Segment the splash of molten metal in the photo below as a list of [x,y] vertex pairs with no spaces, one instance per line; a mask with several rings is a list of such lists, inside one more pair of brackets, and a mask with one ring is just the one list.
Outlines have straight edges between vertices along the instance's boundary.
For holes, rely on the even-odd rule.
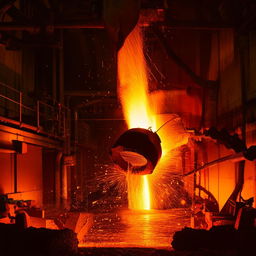
[[126,178],[127,183],[128,199],[128,205],[129,209],[138,210],[149,210],[151,207],[150,193],[147,175],[135,175],[128,171]]
[[118,93],[122,104],[123,112],[129,128],[150,128],[155,131],[164,124],[169,123],[159,130],[158,134],[162,142],[162,156],[153,174],[149,175],[135,175],[128,172],[126,179],[127,183],[129,209],[146,209],[157,208],[162,204],[158,201],[168,201],[167,198],[172,198],[175,194],[174,188],[167,183],[177,170],[173,171],[172,170],[176,164],[176,160],[170,161],[172,155],[169,151],[187,143],[188,139],[188,135],[185,130],[180,117],[174,114],[156,115],[156,111],[161,113],[163,111],[157,111],[157,107],[162,106],[164,101],[160,96],[159,92],[152,94],[148,94],[148,85],[146,64],[143,51],[143,40],[140,29],[138,25],[129,35],[118,54],[118,70],[119,82]]
[[[143,43],[140,28],[137,26],[129,35],[126,40],[118,55],[118,64],[119,86],[118,92],[120,97],[123,109],[123,112],[129,128],[155,128],[154,116],[150,107],[148,92],[148,87],[146,65],[143,50]],[[142,209],[147,210],[151,208],[150,189],[148,178],[148,176],[135,175],[128,172],[127,178],[129,209]]]
[[143,198],[146,198],[147,199],[144,204],[144,209],[149,210],[151,207],[150,196],[149,183],[148,178],[145,174],[143,177],[142,175],[143,183]]
[[150,108],[150,104],[148,94],[148,86],[146,66],[145,60],[143,52],[143,43],[140,28],[136,27],[130,34],[127,38],[123,46],[119,52],[118,57],[119,90],[118,91],[121,101],[125,118],[127,122],[129,128],[144,128],[148,129],[150,126],[153,130],[155,129],[154,114]]

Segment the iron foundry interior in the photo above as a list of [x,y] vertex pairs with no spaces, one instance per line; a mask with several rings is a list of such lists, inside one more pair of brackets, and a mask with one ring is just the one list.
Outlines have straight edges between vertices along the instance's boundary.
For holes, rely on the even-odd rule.
[[255,253],[256,221],[255,198],[256,190],[256,2],[251,0],[64,0],[0,0],[0,250],[3,255],[108,255],[196,255],[228,255],[243,255],[247,252]]

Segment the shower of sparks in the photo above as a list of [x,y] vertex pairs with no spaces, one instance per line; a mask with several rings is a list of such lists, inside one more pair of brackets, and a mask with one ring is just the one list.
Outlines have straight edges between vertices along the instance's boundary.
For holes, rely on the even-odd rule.
[[[125,209],[128,203],[128,208],[134,210],[165,209],[184,207],[188,207],[191,203],[191,199],[187,191],[187,185],[192,187],[193,181],[186,180],[186,183],[181,176],[181,151],[179,147],[168,152],[164,155],[154,171],[151,175],[135,175],[130,172],[126,172],[119,168],[113,165],[110,166],[104,165],[98,168],[97,173],[93,180],[88,180],[88,186],[91,192],[90,196],[96,194],[95,198],[92,198],[92,208],[96,209],[100,209],[106,212],[111,211],[114,209]],[[177,129],[177,136],[181,136],[180,135]],[[97,191],[102,192],[98,195]],[[150,186],[150,190],[146,189]]]
[[[134,210],[159,209],[167,209],[181,207],[185,207],[189,205],[190,201],[189,195],[187,193],[180,175],[180,152],[178,149],[171,151],[163,157],[153,173],[153,174],[146,176],[138,175],[134,175],[129,172],[125,173],[122,169],[115,166],[108,166],[104,165],[99,168],[93,180],[88,180],[88,185],[91,191],[91,195],[95,194],[99,197],[94,198],[92,202],[92,207],[107,211],[113,209],[122,208],[122,209],[126,208],[128,203],[129,208]],[[151,186],[150,185],[151,190],[143,189],[146,182],[150,182]],[[136,197],[140,200],[130,200],[129,196]],[[98,191],[102,192],[99,196],[96,192]],[[145,202],[151,202],[147,206]],[[147,190],[151,194],[147,195]],[[143,197],[141,199],[140,197],[142,193]],[[148,180],[144,178],[148,176]],[[150,200],[146,200],[149,196]]]
[[125,207],[127,203],[126,204],[125,198],[127,198],[127,190],[126,173],[119,168],[113,166],[101,165],[97,171],[94,178],[87,180],[87,186],[89,190],[88,200],[90,204],[90,208],[101,208],[101,210],[107,211],[116,208],[120,208]]
[[[187,143],[188,137],[182,124],[181,119],[177,116],[172,122],[160,129],[157,133],[161,139],[161,143],[163,154],[153,174],[142,176],[124,172],[118,167],[102,165],[93,179],[88,181],[87,186],[89,191],[88,200],[93,207],[101,206],[104,202],[111,202],[109,207],[116,207],[117,204],[122,205],[128,204],[129,209],[142,209],[146,210],[154,208],[158,209],[175,207],[180,198],[184,190],[183,189],[180,174],[181,173],[180,158],[173,149]],[[143,38],[139,27],[137,26],[126,39],[124,44],[118,55],[118,74],[119,82],[118,93],[122,106],[125,119],[129,128],[151,128],[154,132],[163,124],[176,115],[168,114],[156,115],[156,113],[161,113],[166,112],[160,107],[164,107],[164,97],[157,99],[153,93],[149,93],[148,86],[148,70],[144,56],[143,45]],[[181,205],[185,205],[186,199],[182,199]]]
[[166,209],[182,207],[186,207],[190,205],[191,201],[190,197],[185,186],[184,180],[182,179],[181,172],[182,166],[181,168],[180,153],[181,153],[179,149],[175,149],[170,151],[164,155],[154,171],[152,175],[150,175],[149,180],[151,184],[152,208],[157,209]]
[[[174,173],[170,172],[171,158],[177,173],[177,158],[174,160],[172,154],[168,152],[188,142],[188,135],[185,131],[184,127],[179,116],[174,114],[158,115],[155,114],[156,106],[159,102],[149,95],[148,88],[147,67],[143,50],[143,38],[140,28],[137,26],[129,35],[126,40],[118,55],[118,67],[119,83],[118,92],[122,105],[124,115],[129,128],[151,128],[154,132],[165,123],[169,123],[160,129],[158,133],[162,142],[162,156],[153,174],[140,177],[128,173],[127,177],[128,197],[128,204],[130,209],[144,209],[159,208],[163,203],[168,204],[169,200],[176,197],[177,191],[181,192],[178,184],[170,183]],[[166,162],[169,163],[166,168]]]
[[148,94],[148,88],[147,71],[145,59],[143,51],[143,40],[141,31],[138,25],[129,35],[126,39],[124,45],[120,50],[118,54],[118,69],[119,85],[118,92],[122,105],[124,115],[129,128],[143,128],[147,129],[150,127],[155,131],[155,125],[153,109],[150,106]]
[[[148,94],[148,86],[146,66],[143,50],[143,41],[139,25],[127,37],[123,46],[120,50],[118,54],[119,95],[122,105],[125,118],[129,128],[144,128],[148,129],[150,127],[155,130],[154,115],[150,106]],[[147,210],[151,208],[150,187],[148,180],[148,176],[139,177],[136,175],[128,173],[127,177],[128,187],[128,194],[129,208],[140,210],[142,209]]]

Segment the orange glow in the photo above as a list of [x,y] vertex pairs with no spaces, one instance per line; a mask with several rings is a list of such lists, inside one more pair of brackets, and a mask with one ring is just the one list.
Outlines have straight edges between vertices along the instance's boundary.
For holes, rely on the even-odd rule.
[[144,205],[144,209],[149,210],[151,207],[150,192],[148,179],[146,175],[144,175],[143,177],[142,175],[143,181],[143,198],[145,198],[146,199]]
[[[161,248],[170,249],[170,245],[172,241],[172,237],[175,232],[183,226],[189,226],[190,220],[190,212],[184,209],[159,210],[155,211],[154,210],[148,211],[143,210],[135,211],[125,210],[105,213],[94,213],[93,215],[94,227],[90,229],[90,231],[86,233],[82,241],[80,242],[79,247],[102,247],[109,248],[113,247],[132,248]],[[103,255],[108,255],[107,252]],[[140,255],[139,250],[137,255]]]
[[[168,160],[170,158],[164,158],[164,157],[169,151],[187,143],[188,141],[189,134],[187,133],[186,132],[180,117],[178,115],[172,114],[160,114],[155,116],[156,123],[158,128],[160,127],[167,122],[169,122],[168,123],[161,128],[157,133],[159,136],[161,140],[162,154],[161,162],[164,160]],[[155,99],[154,102],[158,103],[159,101]],[[170,122],[167,121],[171,120]]]
[[144,128],[148,129],[150,127],[155,130],[154,116],[150,107],[149,99],[148,94],[148,87],[147,74],[145,60],[143,52],[143,45],[141,33],[139,27],[136,27],[130,34],[127,38],[123,46],[119,52],[118,57],[119,90],[118,91],[121,101],[123,109],[123,112],[129,128]]
[[127,183],[128,194],[128,198],[129,206],[128,204],[129,209],[138,210],[149,210],[151,207],[150,190],[148,182],[148,179],[147,175],[137,175],[133,174],[130,172],[128,172],[126,177]]
[[141,176],[128,173],[126,178],[128,191],[129,208],[142,210],[149,209],[153,207],[158,207],[160,195],[155,190],[156,185],[170,170],[169,166],[171,155],[166,153],[173,149],[187,143],[188,138],[180,118],[176,115],[172,114],[165,114],[157,115],[154,113],[165,113],[171,111],[166,109],[166,105],[169,105],[169,101],[164,101],[163,97],[159,97],[159,93],[155,93],[149,94],[148,89],[147,70],[143,50],[143,40],[140,29],[138,25],[128,36],[123,46],[118,53],[118,73],[119,81],[118,94],[121,101],[124,116],[127,122],[128,128],[151,128],[153,132],[168,121],[168,124],[161,128],[157,133],[161,140],[162,152],[162,156],[153,174]]
[[[126,39],[126,40],[118,55],[118,64],[119,86],[118,92],[120,97],[123,109],[123,112],[129,128],[151,128],[155,130],[154,116],[149,106],[148,87],[146,67],[143,50],[143,43],[140,28],[137,26]],[[142,176],[128,173],[127,177],[129,209],[142,209],[147,210],[151,208],[150,189],[148,178],[146,175]]]
[[183,204],[183,207],[186,203],[186,202],[183,198],[180,202],[182,206]]

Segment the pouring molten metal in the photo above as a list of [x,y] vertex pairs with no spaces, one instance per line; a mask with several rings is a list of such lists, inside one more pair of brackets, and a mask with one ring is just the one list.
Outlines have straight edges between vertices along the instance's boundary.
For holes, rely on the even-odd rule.
[[121,135],[112,147],[110,152],[113,162],[123,169],[125,171],[130,171],[135,174],[143,175],[152,173],[162,155],[161,142],[159,136],[155,133],[149,130],[142,128],[134,128],[128,130]]

